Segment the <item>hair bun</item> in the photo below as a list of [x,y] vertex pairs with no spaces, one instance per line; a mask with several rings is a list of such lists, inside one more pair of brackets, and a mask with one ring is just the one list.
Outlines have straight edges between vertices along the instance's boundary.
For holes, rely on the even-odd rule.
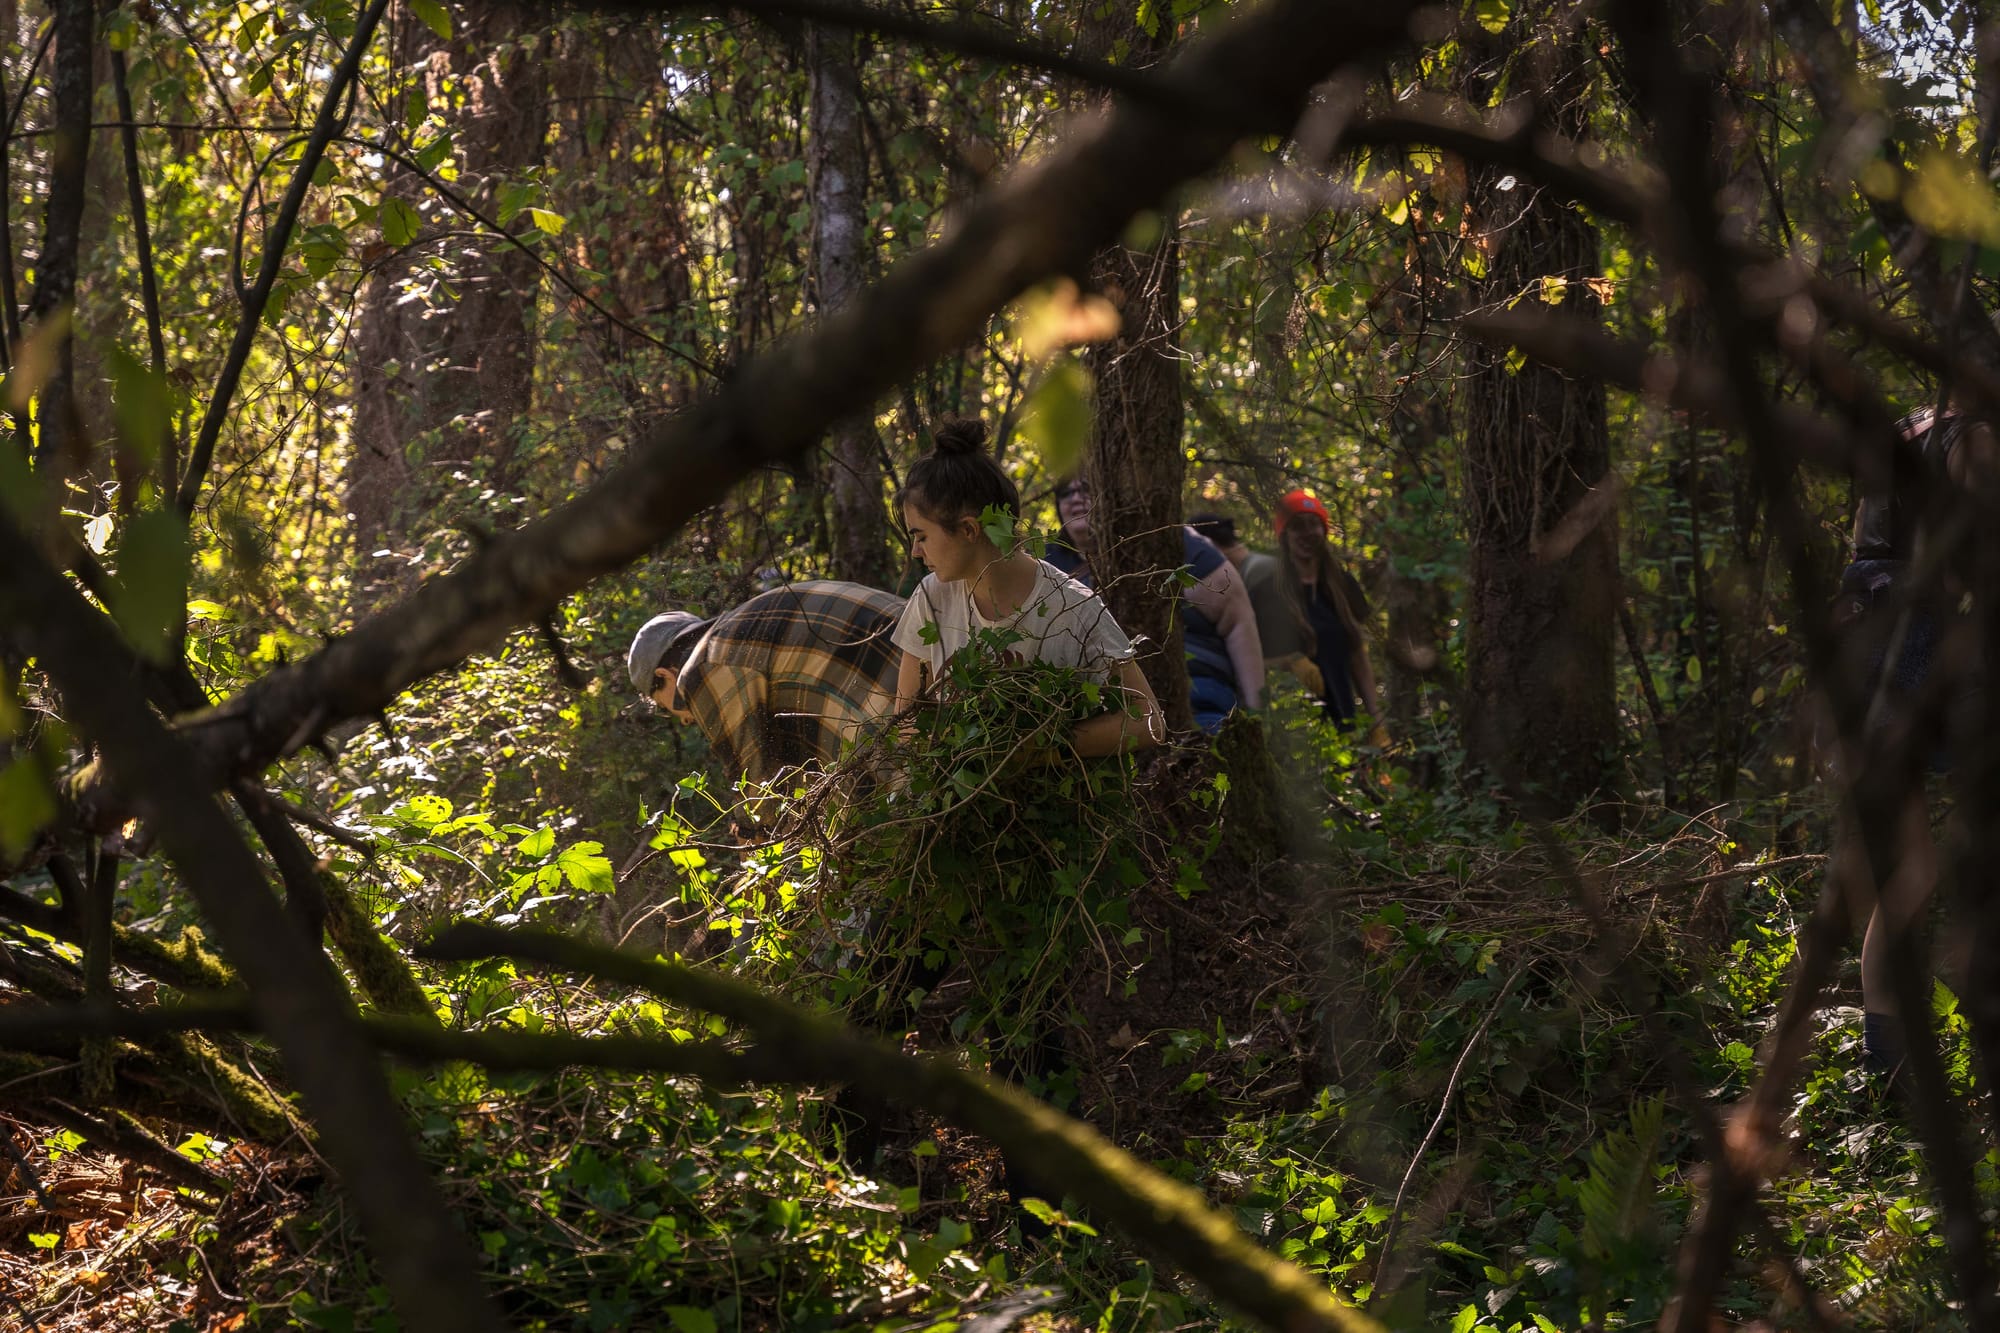
[[983,450],[987,436],[986,424],[978,417],[952,417],[939,422],[934,430],[935,449],[938,454],[950,456],[974,454]]

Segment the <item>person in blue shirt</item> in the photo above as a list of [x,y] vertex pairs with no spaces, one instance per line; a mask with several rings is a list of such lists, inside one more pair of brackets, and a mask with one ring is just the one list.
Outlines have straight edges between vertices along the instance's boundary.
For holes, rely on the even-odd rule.
[[[1195,578],[1184,590],[1183,641],[1190,686],[1190,702],[1198,727],[1212,735],[1236,707],[1259,708],[1264,664],[1257,619],[1246,586],[1229,561],[1210,541],[1185,526],[1182,530],[1183,561]],[[1094,587],[1088,556],[1091,508],[1089,490],[1080,477],[1059,484],[1055,493],[1061,529],[1048,543],[1044,558],[1068,575]]]

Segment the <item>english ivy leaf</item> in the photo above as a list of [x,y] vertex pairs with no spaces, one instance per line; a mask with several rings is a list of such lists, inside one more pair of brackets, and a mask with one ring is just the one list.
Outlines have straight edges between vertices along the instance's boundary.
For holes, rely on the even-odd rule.
[[446,6],[438,0],[408,0],[411,11],[441,39],[448,40],[452,37],[452,19]]

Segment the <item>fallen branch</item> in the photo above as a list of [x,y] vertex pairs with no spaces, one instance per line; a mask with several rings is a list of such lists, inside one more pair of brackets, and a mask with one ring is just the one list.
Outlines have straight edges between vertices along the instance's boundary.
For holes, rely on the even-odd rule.
[[788,1067],[787,1082],[856,1082],[877,1095],[909,1102],[986,1137],[1036,1179],[1060,1181],[1091,1213],[1205,1284],[1219,1299],[1274,1330],[1372,1330],[1380,1327],[1366,1315],[1335,1302],[1322,1282],[1266,1252],[1188,1186],[1167,1177],[1105,1140],[1096,1131],[1013,1088],[935,1058],[919,1058],[850,1032],[834,1021],[719,974],[645,958],[555,934],[460,923],[434,936],[418,954],[443,961],[474,961],[497,956],[535,962],[638,988],[740,1024]]

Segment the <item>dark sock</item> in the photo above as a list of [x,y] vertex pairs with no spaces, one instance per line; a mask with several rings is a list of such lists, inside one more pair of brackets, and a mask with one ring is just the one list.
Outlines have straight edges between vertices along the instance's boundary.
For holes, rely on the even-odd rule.
[[1901,1024],[1897,1016],[1878,1012],[1864,1012],[1863,1031],[1864,1066],[1871,1074],[1892,1075],[1903,1062],[1906,1053]]

